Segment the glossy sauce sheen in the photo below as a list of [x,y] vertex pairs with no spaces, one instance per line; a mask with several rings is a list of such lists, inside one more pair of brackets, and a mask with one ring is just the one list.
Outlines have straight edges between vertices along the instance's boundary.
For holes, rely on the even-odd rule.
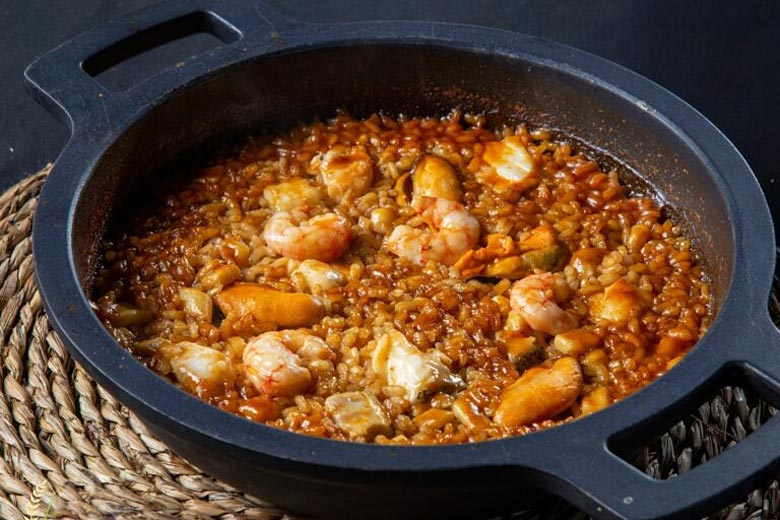
[[711,317],[709,285],[688,239],[650,198],[629,196],[617,176],[565,141],[556,141],[544,130],[486,127],[481,118],[454,112],[443,119],[373,116],[359,121],[343,113],[327,121],[299,126],[288,133],[251,139],[241,147],[214,156],[206,168],[177,175],[159,186],[151,202],[130,203],[105,243],[95,289],[100,317],[120,342],[153,370],[210,403],[253,420],[304,434],[364,442],[415,444],[466,442],[521,434],[572,420],[627,396],[670,369],[704,333]]

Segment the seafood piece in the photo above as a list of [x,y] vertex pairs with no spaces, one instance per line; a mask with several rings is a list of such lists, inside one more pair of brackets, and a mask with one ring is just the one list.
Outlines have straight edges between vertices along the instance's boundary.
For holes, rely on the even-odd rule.
[[335,354],[327,343],[319,337],[313,334],[299,330],[287,330],[276,333],[281,335],[281,341],[289,348],[301,357],[305,364],[309,364],[319,360],[331,360],[335,358]]
[[441,428],[446,424],[455,420],[456,418],[455,414],[450,411],[437,408],[431,408],[416,416],[413,420],[414,424],[418,426],[418,428],[437,429]]
[[484,269],[484,275],[488,277],[504,278],[510,280],[518,279],[528,274],[529,270],[526,262],[521,256],[510,256],[495,260]]
[[263,235],[267,245],[273,250],[280,255],[298,260],[313,259],[327,262],[332,261],[342,256],[349,247],[352,239],[352,231],[349,223],[345,218],[332,213],[327,213],[308,218],[308,212],[304,207],[288,212],[277,212],[267,221]]
[[483,175],[484,180],[489,184],[498,189],[510,189],[521,191],[534,186],[538,181],[535,162],[518,136],[508,136],[501,140],[485,143],[482,159],[489,167],[487,173]]
[[616,323],[625,323],[638,315],[642,308],[642,303],[637,292],[633,286],[622,277],[605,289],[603,293],[594,296],[591,309],[591,313],[594,317]]
[[290,211],[302,206],[313,206],[320,205],[324,197],[322,189],[306,179],[297,178],[291,180],[268,186],[263,190],[263,196],[269,204],[274,212]]
[[594,390],[582,398],[581,403],[581,416],[589,415],[607,407],[610,403],[609,391],[607,387],[599,387]]
[[228,356],[219,350],[188,341],[184,341],[174,344],[164,344],[158,350],[159,354],[168,360],[175,378],[185,389],[202,397],[207,397],[222,394],[225,388],[231,387],[235,380],[235,372]]
[[235,263],[238,267],[245,267],[248,265],[251,252],[251,248],[239,237],[231,237],[224,240],[220,248],[220,255],[227,261]]
[[112,324],[117,327],[128,327],[133,326],[146,325],[154,319],[154,315],[152,311],[138,308],[123,304],[115,304],[108,315],[108,318]]
[[323,318],[325,313],[324,308],[320,301],[311,295],[300,293],[290,293],[279,291],[251,283],[238,283],[214,296],[214,301],[221,312],[227,316],[241,316],[249,314],[257,321],[271,323],[283,328],[293,328],[309,326],[318,322]]
[[544,223],[522,234],[518,244],[522,251],[544,249],[554,245],[558,242],[556,230],[551,225]]
[[484,247],[468,250],[462,255],[454,265],[461,273],[464,278],[468,278],[482,274],[493,277],[508,277],[515,274],[517,270],[521,269],[526,272],[525,265],[521,258],[516,255],[517,251],[514,240],[509,235],[498,233],[493,233],[486,236],[486,243]]
[[558,270],[563,267],[566,254],[566,249],[561,245],[555,244],[545,248],[530,251],[522,255],[523,262],[531,269],[551,272]]
[[233,264],[224,265],[216,262],[209,262],[197,273],[196,282],[200,289],[212,296],[237,280],[241,278],[241,270],[237,265]]
[[316,260],[309,259],[302,262],[295,270],[293,274],[298,273],[303,277],[309,290],[312,294],[319,295],[329,290],[346,284],[347,280],[345,276],[342,272],[326,263]]
[[584,248],[576,251],[572,256],[570,264],[580,276],[584,280],[597,274],[599,265],[600,265],[605,254],[605,251],[595,248]]
[[406,172],[398,177],[393,188],[396,192],[395,200],[400,207],[404,207],[408,205],[411,199],[412,193],[411,181],[412,179],[411,172]]
[[479,250],[486,259],[502,258],[516,253],[516,246],[514,241],[509,235],[498,233],[493,233],[486,236],[486,243],[485,247]]
[[354,200],[368,191],[373,181],[373,166],[371,158],[363,148],[358,146],[350,147],[337,145],[325,153],[314,157],[311,162],[312,168],[320,172],[329,197],[337,202]]
[[512,309],[518,311],[531,328],[535,330],[555,335],[577,327],[579,319],[574,313],[561,309],[556,302],[556,277],[550,273],[531,274],[513,284],[511,291],[510,302]]
[[608,385],[610,377],[609,370],[607,365],[609,360],[607,354],[603,349],[599,348],[592,351],[585,355],[582,359],[581,366],[585,377],[594,382],[600,385]]
[[185,288],[179,289],[179,296],[182,302],[184,311],[186,315],[197,318],[206,322],[210,322],[212,318],[213,304],[210,296],[202,291],[194,288]]
[[573,356],[578,356],[587,352],[599,345],[601,339],[597,334],[585,329],[573,329],[556,335],[553,340],[553,347],[563,354]]
[[325,400],[325,410],[332,417],[338,428],[346,432],[351,439],[361,439],[369,441],[378,435],[388,435],[392,432],[390,419],[375,396],[369,392],[347,392],[332,395]]
[[419,265],[423,265],[429,261],[439,262],[451,265],[457,262],[463,253],[477,245],[480,232],[479,222],[460,203],[440,198],[422,197],[415,197],[413,204],[418,210],[420,214],[434,229],[416,228],[406,225],[397,226],[385,242],[388,249],[397,255]]
[[397,213],[393,208],[387,207],[380,207],[372,210],[370,214],[371,229],[375,232],[385,235],[392,231],[393,223],[397,217]]
[[528,370],[516,381],[504,390],[493,420],[502,426],[513,427],[530,424],[553,417],[570,407],[580,394],[583,384],[582,373],[578,362],[573,357],[564,357],[555,362],[550,368],[536,368]]
[[526,336],[515,331],[507,331],[499,335],[499,338],[502,342],[506,351],[508,359],[513,363],[518,370],[523,370],[544,360],[544,344],[536,338],[532,336]]
[[541,226],[531,232],[529,236],[519,243],[520,249],[525,250],[529,249],[527,243],[539,247],[518,255],[517,246],[511,238],[502,234],[491,234],[487,236],[487,243],[485,247],[466,251],[458,260],[455,265],[465,277],[477,276],[481,274],[488,277],[512,279],[519,279],[534,271],[557,271],[565,264],[566,250],[563,245],[556,243],[556,235],[548,235],[547,230]]
[[460,181],[459,181],[454,168],[448,161],[439,157],[431,155],[425,155],[420,159],[415,167],[413,174],[413,195],[420,196],[446,199],[453,201],[461,201],[461,194]]
[[394,329],[390,329],[378,339],[372,358],[372,367],[375,372],[386,379],[389,385],[402,387],[407,391],[405,396],[410,403],[416,402],[426,393],[447,388],[451,389],[461,385],[462,381],[460,377],[451,373],[449,369],[441,360],[431,353],[424,353],[411,344],[402,333]]
[[311,373],[305,365],[303,360],[326,359],[332,355],[330,348],[322,339],[307,332],[292,330],[293,331],[267,332],[256,337],[249,341],[243,353],[243,360],[247,377],[257,390],[270,397],[281,396],[293,396],[303,393],[311,387],[313,381]]

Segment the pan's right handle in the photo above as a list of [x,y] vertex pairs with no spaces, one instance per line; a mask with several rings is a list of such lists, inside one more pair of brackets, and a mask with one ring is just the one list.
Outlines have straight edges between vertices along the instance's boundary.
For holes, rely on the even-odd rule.
[[[780,469],[780,413],[776,415],[740,442],[704,463],[673,479],[657,480],[642,473],[610,451],[608,441],[600,441],[600,445],[587,447],[583,442],[581,457],[575,457],[576,462],[552,472],[562,481],[567,482],[569,493],[564,495],[570,500],[600,518],[643,519],[664,519],[699,518],[738,499],[765,482]],[[746,372],[754,388],[773,405],[780,402],[780,333],[764,310],[759,319],[742,323],[744,332],[742,336],[731,334],[731,341],[725,340],[732,348],[731,364]],[[621,431],[621,437],[633,434]]]
[[[665,480],[657,480],[641,473],[635,468],[613,454],[604,446],[599,452],[589,452],[591,470],[586,473],[574,473],[570,467],[564,480],[578,490],[574,496],[567,496],[572,502],[585,508],[598,518],[611,518],[641,520],[658,520],[700,518],[740,498],[768,479],[779,466],[780,413],[774,417],[741,442],[701,465],[676,478]],[[581,492],[586,489],[587,502],[583,502]]]
[[105,88],[93,77],[102,71],[160,45],[200,32],[208,32],[222,41],[222,45],[208,52],[227,58],[240,55],[242,48],[241,43],[249,34],[260,33],[267,39],[269,47],[283,46],[284,40],[282,34],[290,27],[299,24],[256,0],[197,0],[181,1],[171,0],[133,12],[82,33],[33,62],[24,72],[28,89],[35,99],[74,130],[82,126],[102,122],[111,123],[110,118],[126,115],[146,100],[155,99],[156,95],[175,88],[191,79],[209,71],[196,60],[184,60],[176,65],[145,80],[124,91],[116,92]]

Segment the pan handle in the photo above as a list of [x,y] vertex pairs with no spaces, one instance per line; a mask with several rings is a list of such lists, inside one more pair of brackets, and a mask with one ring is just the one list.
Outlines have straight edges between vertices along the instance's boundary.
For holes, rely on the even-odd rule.
[[565,479],[566,483],[583,491],[573,491],[574,495],[563,493],[564,497],[587,510],[596,517],[639,520],[646,519],[662,520],[666,519],[699,518],[738,499],[766,481],[780,465],[778,442],[780,435],[780,415],[776,415],[743,441],[702,465],[694,468],[681,476],[666,480],[656,480],[642,473],[604,448],[596,455],[589,453],[591,471],[584,473],[574,473],[569,469]]
[[[673,479],[657,480],[642,473],[610,451],[610,438],[596,449],[587,449],[583,443],[580,460],[570,460],[553,473],[565,482],[563,496],[599,518],[660,519],[699,518],[738,499],[765,482],[780,468],[780,414],[776,414],[756,431],[712,459]],[[775,406],[780,403],[780,332],[767,316],[749,325],[751,329],[735,347],[732,364],[745,368],[755,389]]]
[[204,53],[217,54],[227,62],[232,57],[239,58],[244,49],[240,42],[253,33],[266,39],[270,47],[283,45],[281,35],[288,27],[301,24],[273,10],[258,0],[197,0],[181,1],[171,0],[130,13],[80,34],[36,60],[24,72],[28,90],[34,98],[73,130],[123,115],[132,115],[133,108],[139,106],[138,101],[152,100],[160,93],[169,90],[209,71],[207,63],[189,58],[172,67],[143,80],[125,91],[111,91],[102,86],[94,77],[101,72],[155,47],[201,32],[209,33],[221,40],[223,45]]

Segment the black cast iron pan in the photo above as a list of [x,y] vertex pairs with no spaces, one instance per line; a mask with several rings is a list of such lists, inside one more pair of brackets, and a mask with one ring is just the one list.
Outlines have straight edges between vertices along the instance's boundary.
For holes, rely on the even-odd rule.
[[[749,167],[728,140],[696,111],[660,87],[616,65],[580,51],[519,34],[457,25],[406,22],[314,25],[287,20],[254,0],[199,1],[165,3],[91,30],[43,56],[25,72],[31,93],[71,127],[72,136],[42,191],[34,226],[34,255],[39,283],[50,319],[76,359],[99,382],[143,418],[159,437],[197,466],[239,488],[298,511],[340,518],[484,517],[517,510],[542,490],[554,492],[599,518],[695,518],[744,494],[780,467],[780,417],[775,417],[737,446],[675,479],[656,482],[619,457],[679,418],[718,384],[736,378],[776,405],[780,402],[780,335],[768,317],[767,302],[774,259],[774,239],[768,206]],[[225,413],[183,393],[141,365],[112,339],[90,308],[89,295],[97,244],[122,196],[179,155],[258,128],[282,127],[345,107],[360,116],[380,109],[390,113],[443,114],[455,105],[489,114],[494,123],[524,119],[586,140],[591,147],[622,159],[626,171],[637,171],[662,202],[673,208],[692,234],[712,276],[717,317],[708,333],[680,364],[655,383],[602,412],[564,426],[517,438],[458,446],[388,447],[337,442],[278,431]],[[91,76],[158,43],[199,31],[211,32],[225,43],[119,92],[106,89]]]

